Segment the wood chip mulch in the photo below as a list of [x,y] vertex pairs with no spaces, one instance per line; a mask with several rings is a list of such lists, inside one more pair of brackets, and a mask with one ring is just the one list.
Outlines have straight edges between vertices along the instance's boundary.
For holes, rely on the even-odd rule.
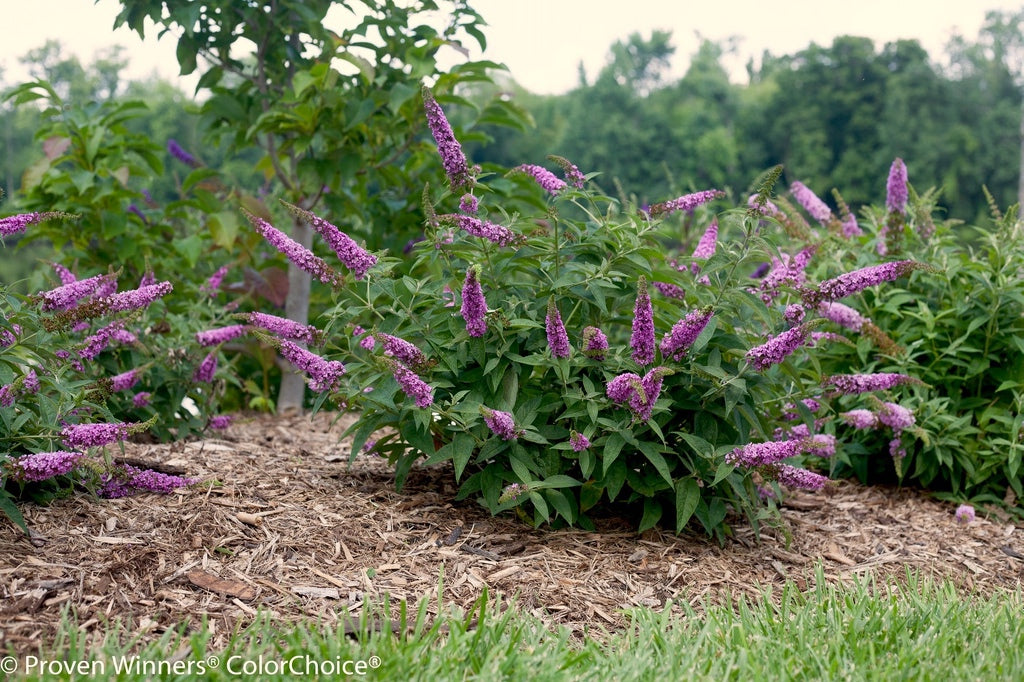
[[85,636],[97,638],[115,621],[151,640],[184,622],[193,631],[206,619],[216,648],[263,610],[282,623],[312,618],[343,628],[364,603],[428,600],[430,613],[437,614],[439,584],[443,584],[442,602],[468,609],[485,589],[502,603],[516,595],[520,606],[551,624],[565,625],[577,633],[622,627],[626,608],[685,601],[699,609],[701,602],[756,595],[791,578],[799,587],[813,587],[818,564],[828,581],[848,581],[855,577],[904,578],[908,567],[923,575],[952,579],[962,589],[984,594],[1020,587],[1024,566],[1024,532],[1005,518],[982,515],[965,527],[954,522],[954,506],[907,489],[863,487],[844,481],[828,492],[791,494],[782,505],[782,527],[763,529],[759,539],[742,523],[726,547],[697,534],[653,530],[638,536],[624,520],[600,520],[597,531],[534,529],[509,516],[492,517],[474,502],[453,502],[456,489],[449,467],[415,468],[402,492],[396,492],[388,462],[372,455],[359,455],[350,468],[348,443],[338,439],[351,417],[253,417],[201,441],[163,445],[126,444],[126,457],[179,468],[215,485],[199,485],[179,493],[97,501],[81,494],[46,506],[21,506],[33,533],[29,538],[8,522],[0,523],[0,649],[24,653],[51,647],[62,611],[72,606]]

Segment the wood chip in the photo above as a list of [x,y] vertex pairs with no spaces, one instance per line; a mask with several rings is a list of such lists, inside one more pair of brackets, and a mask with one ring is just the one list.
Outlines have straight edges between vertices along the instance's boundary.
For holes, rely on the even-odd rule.
[[225,580],[205,571],[196,569],[187,574],[189,582],[198,587],[214,592],[242,599],[254,599],[257,591],[248,584],[235,580]]
[[291,591],[299,595],[325,599],[341,599],[341,594],[338,588],[332,587],[301,586],[292,586]]

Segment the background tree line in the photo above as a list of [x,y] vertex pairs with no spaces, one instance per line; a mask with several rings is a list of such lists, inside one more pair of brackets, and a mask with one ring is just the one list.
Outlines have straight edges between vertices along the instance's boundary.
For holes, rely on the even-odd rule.
[[764,54],[758,65],[749,62],[747,84],[732,84],[722,61],[731,47],[706,40],[691,58],[684,76],[673,83],[664,80],[674,53],[669,32],[655,31],[647,38],[636,33],[612,46],[606,66],[591,83],[582,76],[576,88],[562,95],[537,96],[507,81],[500,87],[533,116],[537,128],[525,132],[494,126],[487,129],[490,139],[472,148],[473,159],[504,165],[541,161],[549,152],[566,156],[588,171],[600,171],[610,192],[616,180],[646,204],[693,189],[715,187],[744,193],[764,169],[783,163],[787,183],[799,179],[827,200],[835,187],[853,208],[877,198],[894,157],[906,159],[912,183],[921,191],[934,186],[942,189],[939,205],[949,217],[974,222],[988,213],[983,184],[1003,207],[1018,201],[1021,146],[1021,17],[992,12],[976,42],[955,38],[947,47],[944,67],[932,59],[916,40],[901,40],[878,47],[869,38],[842,36],[827,46],[812,45],[793,55]]

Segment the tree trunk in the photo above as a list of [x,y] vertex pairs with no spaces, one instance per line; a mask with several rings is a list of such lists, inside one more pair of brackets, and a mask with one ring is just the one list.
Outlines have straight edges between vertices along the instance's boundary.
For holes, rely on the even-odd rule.
[[[289,263],[288,274],[288,291],[285,304],[285,313],[287,318],[301,324],[308,324],[308,319],[311,276],[291,263]],[[279,414],[302,411],[306,383],[304,374],[289,367],[283,371],[277,402],[277,410]],[[311,247],[313,230],[309,225],[294,218],[290,237],[307,249]]]

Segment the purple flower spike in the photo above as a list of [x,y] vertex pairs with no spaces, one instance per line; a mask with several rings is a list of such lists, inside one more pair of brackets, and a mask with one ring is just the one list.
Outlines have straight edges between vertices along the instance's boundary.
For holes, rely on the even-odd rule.
[[724,196],[725,193],[719,190],[712,189],[689,194],[668,201],[655,204],[650,207],[649,212],[652,217],[659,216],[666,216],[677,211],[692,211],[701,205],[719,197]]
[[780,484],[788,487],[809,490],[819,490],[825,487],[829,481],[827,477],[805,469],[795,467],[785,464],[779,464],[774,467],[775,480]]
[[565,181],[577,189],[584,188],[585,178],[577,166],[565,158],[555,155],[549,155],[548,158],[557,164],[563,171],[565,177]]
[[24,231],[28,225],[38,223],[48,219],[55,218],[69,217],[68,215],[58,212],[33,212],[31,213],[21,214],[0,218],[0,236],[6,236],[16,234]]
[[373,336],[382,343],[385,356],[393,357],[400,362],[413,369],[418,370],[427,364],[427,359],[421,350],[414,345],[398,337],[381,333],[377,333]]
[[788,330],[771,339],[764,344],[750,349],[746,354],[746,358],[755,369],[761,371],[781,362],[798,348],[806,343],[808,335],[807,325],[799,325]]
[[213,380],[218,364],[217,351],[213,351],[206,356],[194,372],[193,377],[193,381],[197,383],[208,383]]
[[135,368],[113,376],[111,380],[112,391],[117,392],[127,390],[133,387],[138,381],[138,372]]
[[915,270],[926,268],[928,266],[909,260],[893,261],[859,269],[822,282],[816,291],[807,292],[804,298],[809,298],[811,303],[817,303],[823,301],[835,301],[859,292],[872,286],[898,279],[907,275]]
[[22,386],[23,391],[28,394],[36,394],[40,389],[40,383],[35,370],[31,369],[24,375]]
[[173,290],[172,283],[165,281],[158,284],[142,287],[113,294],[98,301],[101,310],[106,313],[125,312],[144,308]]
[[635,392],[643,390],[641,377],[633,373],[624,373],[615,377],[607,383],[606,392],[607,396],[615,403],[622,403],[628,400]]
[[485,423],[492,432],[500,437],[504,440],[515,440],[524,432],[516,428],[513,415],[507,412],[495,410],[482,406],[479,408],[484,418]]
[[662,358],[669,358],[675,361],[682,361],[689,349],[706,326],[713,315],[713,311],[710,306],[689,312],[686,317],[677,322],[669,333],[664,336],[660,347]]
[[43,310],[64,310],[74,305],[82,299],[93,294],[101,285],[114,279],[114,275],[97,275],[83,280],[74,280],[54,289],[40,293],[38,296],[42,303]]
[[582,351],[585,356],[594,360],[603,361],[608,347],[608,341],[606,336],[598,327],[588,326],[583,330],[582,341]]
[[878,420],[876,416],[872,411],[865,409],[857,409],[839,414],[840,418],[847,424],[858,430],[867,430],[876,428],[878,425]]
[[569,357],[571,350],[566,330],[559,312],[552,296],[548,301],[546,320],[546,329],[548,344],[554,358],[565,358]]
[[70,284],[76,281],[77,277],[68,269],[59,263],[53,262],[51,265],[61,281],[62,285]]
[[860,332],[867,320],[854,309],[839,302],[826,302],[819,303],[817,310],[823,317],[845,328],[855,331]]
[[362,279],[370,268],[377,263],[378,258],[361,247],[350,237],[333,224],[308,211],[286,202],[282,202],[292,213],[309,223],[324,239],[335,253],[340,261],[352,272],[357,280]]
[[678,300],[685,300],[685,290],[681,287],[675,284],[656,281],[652,283],[654,287],[658,292],[667,297]]
[[123,497],[140,492],[153,492],[167,494],[179,488],[189,486],[199,481],[195,478],[189,478],[167,474],[150,470],[143,470],[130,465],[125,465],[117,468],[113,474],[104,474],[102,478],[102,485],[97,492],[98,496],[110,499]]
[[[719,227],[717,219],[713,219],[702,236],[694,250],[692,257],[695,259],[707,259],[713,256],[716,250]],[[690,268],[696,273],[699,268],[695,262]]]
[[210,419],[208,427],[213,430],[223,430],[229,427],[234,420],[234,415],[216,415]]
[[125,440],[138,424],[122,423],[100,423],[65,425],[61,431],[61,438],[65,446],[73,448],[85,448],[102,446]]
[[896,158],[891,166],[887,182],[887,193],[886,206],[888,211],[894,213],[904,213],[908,199],[907,178],[907,170],[902,158]]
[[523,164],[512,169],[510,172],[524,173],[530,176],[545,190],[554,196],[566,188],[566,182],[558,178],[552,173],[546,169],[540,166],[529,164]]
[[453,192],[461,188],[472,186],[474,182],[462,149],[442,109],[428,88],[423,87],[422,92],[425,112],[429,127],[434,138],[447,176]]
[[794,181],[791,185],[791,190],[795,199],[811,216],[821,224],[826,225],[834,219],[830,208],[811,190],[802,183],[798,181]]
[[94,359],[106,348],[116,332],[123,331],[124,320],[115,320],[115,321],[101,328],[94,334],[85,339],[83,347],[78,353],[80,357],[86,360],[90,360]]
[[237,338],[245,334],[249,331],[248,325],[232,325],[230,326],[217,328],[196,333],[195,337],[200,346],[205,347],[215,346]]
[[638,291],[634,309],[634,317],[630,345],[632,349],[632,359],[637,365],[645,366],[654,362],[655,350],[655,333],[653,321],[653,310],[649,294],[647,281],[645,277],[641,276],[638,283]]
[[581,434],[574,430],[570,431],[570,444],[574,452],[580,452],[589,448],[592,445],[585,435]]
[[880,423],[890,427],[895,434],[899,434],[904,430],[913,426],[916,422],[913,412],[909,409],[895,403],[888,402],[884,402],[876,413],[877,418]]
[[823,386],[833,388],[832,394],[844,394],[848,395],[869,392],[888,390],[901,385],[923,385],[920,380],[910,376],[898,373],[876,373],[872,374],[836,375],[825,377],[822,382]]
[[750,443],[742,447],[736,448],[725,456],[725,461],[731,464],[749,467],[755,467],[775,464],[783,460],[800,454],[811,447],[811,441],[807,439],[789,439],[791,440],[773,441],[758,443]]
[[467,271],[462,292],[462,304],[460,313],[465,321],[468,334],[472,337],[483,337],[486,331],[486,319],[487,305],[479,278],[481,268],[477,265],[473,265]]
[[446,216],[444,218],[453,220],[458,227],[471,235],[486,239],[501,246],[513,245],[523,241],[522,237],[506,227],[478,219],[472,216],[464,215]]
[[223,279],[231,266],[225,265],[214,272],[200,288],[200,291],[211,296],[215,295],[217,291],[220,287]]
[[323,332],[312,325],[304,325],[286,318],[259,312],[250,312],[247,319],[249,324],[268,331],[278,337],[294,341],[304,342],[310,345],[318,345],[322,342]]
[[427,384],[414,372],[400,363],[392,360],[389,364],[394,378],[408,396],[414,398],[416,406],[423,408],[428,407],[433,404],[433,389]]
[[12,476],[17,479],[31,482],[47,480],[56,476],[66,474],[72,471],[84,456],[82,452],[60,451],[22,455],[12,462]]
[[287,340],[281,340],[279,350],[282,356],[298,369],[309,375],[309,388],[315,392],[331,391],[336,390],[341,377],[346,371],[342,361],[329,361]]
[[192,168],[199,168],[202,164],[196,158],[183,149],[175,139],[171,138],[167,142],[167,150],[173,157]]
[[244,212],[257,231],[275,248],[286,256],[293,263],[298,267],[324,283],[337,286],[343,283],[341,275],[328,266],[324,260],[315,255],[309,250],[283,233],[261,218],[243,209]]
[[464,213],[474,215],[477,213],[479,205],[478,200],[473,194],[464,194],[461,198],[459,204],[459,210]]

